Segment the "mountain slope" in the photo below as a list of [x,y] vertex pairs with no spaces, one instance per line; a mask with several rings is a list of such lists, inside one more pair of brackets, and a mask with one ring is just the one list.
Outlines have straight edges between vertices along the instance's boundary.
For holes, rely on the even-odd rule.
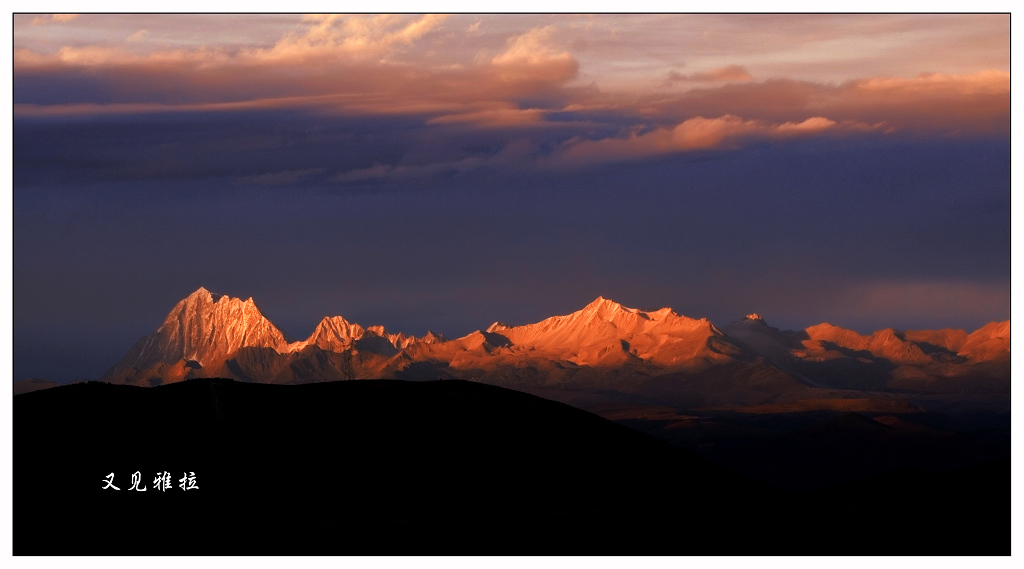
[[247,300],[212,294],[204,288],[200,288],[175,305],[161,326],[151,335],[140,340],[125,357],[106,374],[106,378],[123,378],[130,369],[145,370],[162,364],[170,366],[193,362],[200,367],[211,367],[219,364],[241,348],[253,347],[283,350],[288,343],[283,333],[264,317],[251,298]]
[[709,364],[730,362],[741,353],[740,349],[706,319],[693,319],[678,315],[668,307],[652,312],[629,308],[603,297],[599,297],[584,308],[569,315],[552,317],[534,324],[512,327],[496,322],[486,331],[505,337],[515,346],[547,352],[557,357],[580,365],[603,366],[623,364],[632,357],[661,366],[672,367],[701,368]]
[[994,322],[990,323],[969,335],[961,346],[958,355],[977,361],[1008,359],[1010,352],[1010,320],[998,323]]

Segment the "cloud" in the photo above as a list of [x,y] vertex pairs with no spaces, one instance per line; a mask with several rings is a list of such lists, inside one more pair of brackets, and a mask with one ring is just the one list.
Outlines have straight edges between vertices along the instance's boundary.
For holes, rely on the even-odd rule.
[[431,125],[454,124],[468,124],[485,127],[503,127],[529,125],[542,123],[544,119],[544,110],[535,108],[527,109],[521,109],[509,103],[491,105],[487,108],[447,114],[430,119],[425,123]]
[[[429,126],[466,125],[481,129],[543,124],[600,123],[607,132],[646,121],[661,129],[698,117],[738,117],[778,127],[778,134],[810,133],[836,129],[871,130],[883,123],[888,130],[957,136],[1009,132],[1009,72],[990,70],[963,74],[947,73],[922,74],[912,77],[869,76],[832,84],[779,77],[757,82],[743,65],[710,66],[686,75],[672,70],[662,87],[676,85],[675,89],[649,90],[661,77],[647,75],[642,88],[601,89],[595,79],[624,67],[623,60],[600,61],[592,53],[607,54],[611,44],[597,36],[587,36],[587,59],[578,59],[571,49],[577,36],[563,37],[564,30],[551,24],[523,30],[481,33],[480,18],[447,21],[445,16],[379,15],[317,15],[304,17],[295,28],[272,37],[261,46],[168,44],[138,41],[145,37],[137,22],[124,32],[127,42],[100,44],[77,43],[43,51],[17,46],[15,50],[15,112],[19,115],[157,112],[170,110],[211,111],[292,107],[322,114],[413,115]],[[631,144],[630,149],[673,147],[648,134],[641,144]],[[679,28],[679,22],[649,17],[649,24],[661,22],[660,34]],[[599,138],[597,131],[577,131],[581,141]],[[663,74],[664,64],[635,73]],[[740,135],[723,131],[719,146]],[[833,124],[805,120],[826,116]],[[768,64],[751,55],[761,70]],[[581,77],[581,65],[590,65]],[[157,30],[148,22],[145,30]]]
[[241,178],[240,182],[258,185],[270,186],[293,185],[305,178],[322,172],[324,168],[307,168],[309,169],[288,170],[249,176]]
[[[270,100],[285,100],[306,108],[318,107],[325,112],[444,115],[431,125],[460,122],[496,126],[539,122],[539,110],[518,110],[521,97],[553,97],[561,107],[565,98],[557,90],[577,73],[578,64],[569,53],[553,47],[554,27],[539,28],[508,38],[501,54],[483,59],[452,61],[459,51],[442,51],[443,58],[432,58],[431,51],[411,48],[441,26],[447,16],[351,16],[330,15],[305,17],[301,29],[286,34],[269,48],[209,47],[129,51],[124,44],[65,46],[48,54],[21,48],[15,50],[18,109],[40,115],[45,110],[28,106],[72,104],[78,114],[92,107],[104,113],[119,108],[131,113],[132,105],[149,104],[176,106],[247,104],[260,108]],[[103,100],[90,99],[93,93],[102,93]],[[451,41],[450,35],[438,36],[437,41]],[[55,108],[53,113],[68,113]]]
[[128,36],[125,40],[127,42],[137,42],[145,40],[148,35],[149,35],[149,31],[145,29],[142,29],[135,32]]
[[799,123],[788,122],[775,127],[775,131],[779,133],[810,133],[819,132],[831,128],[837,124],[835,121],[822,117],[811,117]]
[[49,14],[49,15],[34,17],[31,21],[31,25],[36,26],[41,25],[45,25],[53,23],[64,23],[69,22],[77,18],[80,14]]
[[352,170],[333,177],[331,181],[338,183],[345,183],[362,181],[374,179],[400,179],[422,178],[445,173],[464,173],[478,169],[490,163],[487,159],[476,156],[472,156],[458,160],[416,165],[390,165],[376,164],[370,168]]
[[507,144],[497,153],[490,155],[476,155],[456,160],[422,164],[402,164],[392,165],[376,163],[370,167],[350,170],[333,177],[332,181],[340,184],[379,179],[402,179],[421,178],[444,173],[465,173],[487,167],[497,167],[523,163],[535,154],[536,148],[528,139],[514,139]]
[[315,58],[336,57],[342,56],[350,58],[384,58],[395,50],[412,44],[440,26],[449,17],[445,15],[425,15],[411,21],[397,15],[359,16],[331,14],[305,16],[302,21],[309,26],[303,32],[289,34],[269,49],[254,50],[246,54],[254,60],[261,62],[300,62]]
[[335,176],[332,181],[339,183],[345,183],[384,178],[395,169],[393,165],[379,164],[379,163],[367,168],[354,169]]
[[[49,56],[23,49],[16,50],[15,65],[22,66],[61,63],[75,65],[101,66],[105,65],[187,63],[203,65],[239,65],[292,64],[314,62],[350,63],[360,60],[375,59],[384,60],[412,44],[440,26],[449,17],[445,15],[426,15],[410,20],[404,16],[390,15],[373,16],[316,15],[303,17],[303,29],[286,34],[270,48],[248,48],[231,51],[221,48],[202,48],[157,50],[146,53],[129,52],[119,45],[64,46]],[[148,31],[140,30],[129,36],[128,41],[136,41],[144,38]]]
[[928,94],[945,95],[952,93],[963,95],[988,94],[1001,94],[1007,92],[1010,86],[1010,72],[997,70],[986,70],[971,74],[949,74],[923,73],[914,78],[882,77],[853,81],[850,86],[862,93],[878,93],[886,96],[899,95],[924,95]]
[[679,95],[642,102],[664,116],[716,116],[731,114],[775,122],[801,121],[806,116],[826,116],[839,123],[850,122],[872,125],[884,122],[892,129],[923,132],[970,133],[1007,133],[1009,128],[1010,90],[1009,72],[988,70],[969,74],[925,74],[912,78],[877,77],[853,80],[837,85],[774,78],[762,82],[730,83],[717,87],[693,89]]
[[[765,126],[751,120],[745,121],[730,114],[725,116],[713,119],[697,117],[682,122],[669,132],[668,145],[658,145],[658,149],[670,151],[679,150],[683,151],[717,147],[721,145],[726,139],[764,130]],[[660,130],[646,136],[655,140],[663,138]]]
[[300,109],[306,106],[327,106],[336,98],[330,97],[282,97],[269,99],[218,103],[164,104],[156,103],[116,103],[102,104],[90,103],[43,105],[24,103],[14,104],[14,111],[19,117],[59,117],[171,113],[208,112],[224,112],[254,110]]
[[566,142],[554,159],[562,164],[577,165],[589,163],[633,160],[658,155],[707,149],[735,147],[745,138],[777,138],[821,133],[837,126],[837,122],[823,117],[812,117],[800,122],[788,122],[780,124],[772,124],[757,120],[746,120],[733,115],[724,115],[718,118],[692,117],[671,128],[659,128],[641,133],[635,131],[625,138],[607,138],[595,140],[585,140],[578,137]]
[[[17,71],[40,69],[56,74],[69,68],[93,68],[100,73],[106,69],[133,65],[174,72],[166,66],[184,64],[191,65],[193,69],[222,65],[230,62],[231,56],[223,50],[204,48],[188,50],[183,49],[159,51],[142,54],[125,50],[123,45],[87,45],[83,46],[65,46],[50,54],[44,54],[25,49],[16,49],[14,55],[14,64]],[[135,42],[144,39],[146,30],[141,30],[126,38],[126,42]]]
[[699,72],[691,74],[682,74],[673,70],[668,73],[667,83],[672,84],[678,82],[744,82],[751,81],[752,77],[745,67],[738,65],[729,65],[723,67],[704,72]]
[[532,29],[523,34],[509,38],[507,50],[491,58],[491,63],[497,70],[498,75],[502,80],[510,82],[537,81],[560,81],[570,79],[577,75],[579,64],[569,52],[556,48],[552,40],[557,30],[553,25]]

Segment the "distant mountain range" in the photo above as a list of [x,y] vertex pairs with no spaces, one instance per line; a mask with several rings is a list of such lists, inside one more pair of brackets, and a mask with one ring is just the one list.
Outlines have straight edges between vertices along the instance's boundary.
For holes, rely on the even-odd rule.
[[685,406],[777,404],[814,398],[845,397],[838,391],[1009,394],[1010,322],[993,322],[969,334],[961,330],[898,331],[890,328],[866,336],[825,323],[800,331],[778,330],[755,313],[720,327],[707,320],[687,318],[666,307],[655,311],[637,310],[600,297],[577,312],[522,326],[509,326],[498,322],[461,338],[449,339],[430,331],[424,338],[389,332],[382,326],[364,327],[338,316],[324,318],[307,340],[291,341],[262,314],[252,299],[230,298],[201,288],[178,303],[154,333],[142,339],[102,378],[109,383],[154,386],[196,377],[226,377],[243,381],[287,384],[352,379],[467,379],[519,389],[544,388],[604,390],[646,400]]

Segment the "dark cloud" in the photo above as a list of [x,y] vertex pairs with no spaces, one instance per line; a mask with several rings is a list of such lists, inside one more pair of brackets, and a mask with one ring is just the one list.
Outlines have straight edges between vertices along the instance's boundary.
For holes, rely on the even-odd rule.
[[423,120],[384,117],[374,120],[316,116],[294,112],[271,112],[194,113],[68,120],[39,119],[15,121],[15,183],[20,187],[42,183],[97,182],[129,180],[226,178],[228,183],[251,181],[256,177],[305,170],[309,175],[304,181],[323,179],[329,175],[371,165],[376,161],[397,162],[408,150],[409,140],[402,135]]

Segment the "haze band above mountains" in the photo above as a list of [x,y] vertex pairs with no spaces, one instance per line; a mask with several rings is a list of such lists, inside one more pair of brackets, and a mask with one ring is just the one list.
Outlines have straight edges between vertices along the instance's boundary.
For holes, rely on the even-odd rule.
[[649,312],[626,307],[601,297],[575,313],[521,326],[508,326],[499,322],[460,338],[450,340],[433,332],[419,338],[386,331],[383,326],[364,327],[338,316],[324,318],[307,340],[291,341],[262,314],[253,301],[212,294],[202,287],[177,304],[154,334],[141,339],[102,379],[112,383],[153,386],[194,377],[226,377],[252,382],[293,383],[372,378],[425,379],[448,378],[470,379],[514,388],[547,387],[608,390],[677,405],[752,405],[799,400],[809,397],[842,397],[835,390],[1008,394],[1010,321],[989,324],[969,334],[961,330],[896,331],[888,328],[866,336],[825,323],[800,331],[784,331],[771,327],[755,313],[719,328],[707,320],[684,317],[667,308]]

